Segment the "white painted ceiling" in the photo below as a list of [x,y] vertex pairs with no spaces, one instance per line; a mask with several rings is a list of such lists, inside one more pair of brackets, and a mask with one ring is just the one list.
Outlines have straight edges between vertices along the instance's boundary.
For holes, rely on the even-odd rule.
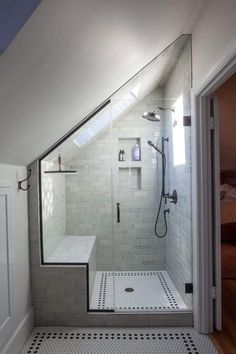
[[44,152],[84,117],[115,91],[154,57],[163,50],[182,33],[190,32],[193,25],[201,11],[203,2],[199,0],[118,0],[43,0],[39,6],[8,48],[0,57],[0,163],[27,165]]

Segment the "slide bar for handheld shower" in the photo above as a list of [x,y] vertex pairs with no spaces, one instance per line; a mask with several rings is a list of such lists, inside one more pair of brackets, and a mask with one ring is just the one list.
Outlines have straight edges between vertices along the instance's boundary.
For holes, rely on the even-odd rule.
[[172,203],[176,204],[178,199],[177,191],[175,190],[174,189],[171,195],[168,191],[168,193],[166,193],[165,188],[165,176],[166,166],[165,149],[165,142],[168,142],[169,140],[169,138],[166,138],[162,137],[162,192],[163,190],[162,196],[165,200],[165,203],[167,203],[167,199],[170,199],[171,203]]
[[166,198],[165,185],[165,172],[166,166],[165,149],[165,142],[167,142],[170,140],[167,138],[162,137],[162,155],[163,153],[162,158],[162,190],[163,192],[162,197],[165,198]]

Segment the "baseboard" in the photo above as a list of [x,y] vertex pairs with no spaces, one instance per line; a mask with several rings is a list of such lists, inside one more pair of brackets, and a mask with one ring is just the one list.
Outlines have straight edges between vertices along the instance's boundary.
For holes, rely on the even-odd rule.
[[2,354],[19,354],[19,353],[27,339],[29,335],[32,330],[34,321],[33,308],[31,308],[22,321],[16,330],[12,335],[10,339],[4,348]]

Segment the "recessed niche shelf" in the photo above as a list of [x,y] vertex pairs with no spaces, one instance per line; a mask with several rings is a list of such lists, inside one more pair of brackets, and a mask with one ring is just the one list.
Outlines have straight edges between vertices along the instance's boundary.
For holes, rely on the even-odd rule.
[[140,161],[119,161],[118,163],[118,167],[121,168],[141,168],[142,166],[142,162]]
[[126,190],[124,191],[131,190],[141,190],[141,167],[130,167],[126,166],[128,167],[119,167],[119,190]]
[[[123,138],[118,138],[118,155],[120,150],[124,150],[125,154],[125,161],[128,162],[133,161],[138,162],[136,161],[141,161],[141,142],[140,137],[135,137],[125,138],[121,137]],[[140,160],[133,160],[132,156],[132,152],[134,147],[137,143],[138,144],[140,149]]]

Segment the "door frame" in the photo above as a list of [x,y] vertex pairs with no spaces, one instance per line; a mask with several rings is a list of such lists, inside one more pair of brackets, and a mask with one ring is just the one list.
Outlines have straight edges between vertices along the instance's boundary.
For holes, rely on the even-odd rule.
[[[213,280],[212,274],[218,270],[213,266],[212,256],[213,252],[220,252],[220,249],[213,249],[212,242],[212,228],[211,209],[212,199],[209,191],[212,187],[209,177],[211,168],[208,162],[209,157],[207,153],[209,150],[208,137],[209,129],[208,125],[209,111],[209,99],[212,93],[226,81],[236,70],[236,36],[228,45],[214,64],[207,72],[196,87],[193,88],[191,96],[192,100],[192,179],[193,241],[193,274],[194,292],[193,296],[194,326],[197,331],[206,334],[212,332],[214,327],[213,312],[213,299],[211,295]],[[220,295],[221,288],[215,289],[218,296],[217,301],[221,302]],[[220,248],[219,241],[216,247]]]

